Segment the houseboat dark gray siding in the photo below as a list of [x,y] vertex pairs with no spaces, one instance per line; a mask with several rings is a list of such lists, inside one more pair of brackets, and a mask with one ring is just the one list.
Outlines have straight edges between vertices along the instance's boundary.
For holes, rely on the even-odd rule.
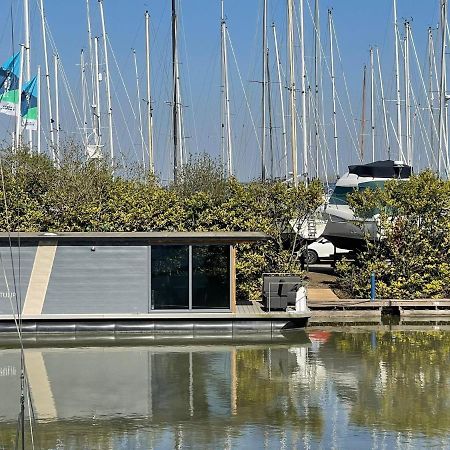
[[11,241],[5,233],[0,236],[0,251],[3,276],[0,271],[0,314],[5,315],[11,314],[11,306],[22,305],[21,311],[24,316],[31,316],[63,314],[146,314],[160,310],[232,310],[235,304],[234,281],[234,245],[238,242],[246,242],[267,239],[262,233],[63,233],[51,234],[23,233],[11,235]]
[[[240,321],[236,328],[272,329],[272,317],[255,306],[256,315],[247,309],[245,315],[237,314],[235,287],[235,245],[239,243],[264,241],[269,237],[262,233],[231,232],[167,233],[149,232],[145,233],[25,233],[15,234],[0,233],[0,331],[14,331],[12,312],[20,311],[24,320],[24,331],[120,331],[135,330],[148,331],[157,329],[161,331],[192,330],[195,322],[197,331],[206,330],[234,329],[233,321],[239,316]],[[277,330],[291,322],[292,316],[285,313],[283,317],[278,315],[275,321]]]
[[219,333],[276,332],[284,328],[295,328],[305,326],[309,315],[303,312],[264,312],[257,302],[240,307],[236,303],[236,243],[265,241],[270,237],[262,233],[232,232],[160,232],[143,233],[0,233],[0,332],[16,332],[13,313],[21,312],[23,332],[33,333],[124,332],[165,333],[183,332],[194,336]]

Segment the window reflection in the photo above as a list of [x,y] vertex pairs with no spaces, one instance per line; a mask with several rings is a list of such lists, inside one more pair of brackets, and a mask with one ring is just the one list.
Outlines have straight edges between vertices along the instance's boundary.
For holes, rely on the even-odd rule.
[[192,246],[192,300],[194,309],[226,308],[230,308],[230,250],[229,246],[211,245],[207,246]]
[[151,247],[151,283],[152,305],[152,309],[189,309],[189,246],[165,245]]

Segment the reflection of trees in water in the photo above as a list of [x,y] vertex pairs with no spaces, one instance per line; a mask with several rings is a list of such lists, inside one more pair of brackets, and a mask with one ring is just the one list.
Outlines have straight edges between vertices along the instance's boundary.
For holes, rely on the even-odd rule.
[[310,405],[306,415],[304,407],[306,397],[308,402],[309,393],[307,389],[301,390],[298,385],[293,386],[290,379],[298,367],[294,355],[290,353],[288,349],[240,349],[237,355],[237,415],[253,423],[262,423],[282,428],[286,427],[304,433],[310,432],[318,438],[322,432],[323,422],[319,406]]
[[407,431],[431,436],[450,431],[450,333],[435,331],[430,332],[379,332],[373,335],[366,333],[337,333],[332,342],[341,355],[342,367],[347,363],[350,371],[356,368],[347,362],[350,358],[356,354],[360,362],[356,396],[351,399],[352,407],[350,417],[353,422],[361,426],[402,432]]
[[[360,427],[361,439],[370,431],[388,431],[421,433],[430,439],[449,431],[450,425],[450,333],[435,331],[427,333],[422,332],[334,333],[317,351],[307,353],[306,347],[299,344],[206,347],[201,351],[184,350],[157,352],[148,348],[149,362],[142,365],[136,358],[136,380],[140,380],[136,387],[145,396],[149,388],[149,408],[138,413],[135,404],[121,418],[101,416],[102,405],[109,408],[108,399],[102,397],[102,404],[89,403],[93,392],[102,393],[103,379],[85,386],[87,378],[80,376],[79,385],[86,389],[86,408],[76,413],[83,416],[60,418],[50,422],[37,424],[36,435],[42,448],[54,448],[59,440],[67,448],[114,448],[113,444],[132,445],[139,437],[143,449],[153,443],[156,449],[168,437],[174,441],[176,436],[183,441],[183,446],[197,448],[222,448],[227,441],[262,437],[265,432],[279,442],[286,437],[287,446],[294,445],[295,440],[309,437],[312,441],[328,439],[326,423],[333,426],[330,414],[331,403],[349,411],[350,424]],[[0,447],[13,448],[16,426],[13,413],[10,423],[0,423]],[[56,411],[62,411],[61,389],[56,389],[62,372],[53,372],[48,366],[48,374],[55,398]],[[130,350],[124,347],[121,358],[121,351],[111,353],[110,362],[117,365],[115,373],[119,374],[130,360],[124,357]],[[130,391],[131,380],[108,374],[117,386],[115,394],[125,399],[124,393]],[[329,389],[331,381],[333,399],[324,401],[320,394]],[[87,360],[86,356],[80,356],[76,366]],[[96,412],[95,418],[86,410]],[[348,437],[348,430],[341,431]],[[347,412],[343,411],[347,423]]]

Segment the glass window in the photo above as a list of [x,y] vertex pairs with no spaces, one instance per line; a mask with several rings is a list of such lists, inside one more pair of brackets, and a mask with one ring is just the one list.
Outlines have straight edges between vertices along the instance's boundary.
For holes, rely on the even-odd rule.
[[209,246],[193,246],[192,249],[192,300],[194,309],[230,308],[230,246],[211,245]]
[[189,246],[165,245],[159,246],[151,246],[151,287],[152,309],[189,309]]
[[378,181],[374,181],[359,183],[358,186],[358,190],[361,191],[368,189],[376,190],[377,188],[382,189],[383,189],[385,185],[385,181],[380,180]]
[[356,189],[352,187],[348,187],[336,186],[333,192],[329,201],[330,204],[337,205],[347,205],[347,195],[353,193]]

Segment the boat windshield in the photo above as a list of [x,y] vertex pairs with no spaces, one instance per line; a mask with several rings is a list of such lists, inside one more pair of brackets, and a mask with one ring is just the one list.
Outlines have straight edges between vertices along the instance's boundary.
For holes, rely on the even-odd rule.
[[358,186],[358,190],[361,191],[368,189],[376,190],[377,188],[382,189],[383,189],[387,180],[379,180],[375,181],[372,181],[359,183]]
[[355,192],[355,187],[350,187],[336,186],[330,198],[329,203],[335,205],[346,205],[348,204],[347,199],[347,195],[352,193]]
[[359,183],[357,187],[350,187],[336,186],[330,198],[329,203],[335,205],[348,205],[347,195],[357,191],[355,190],[362,191],[366,189],[370,189],[374,190],[378,188],[383,190],[386,180],[378,180],[376,181],[371,181]]

